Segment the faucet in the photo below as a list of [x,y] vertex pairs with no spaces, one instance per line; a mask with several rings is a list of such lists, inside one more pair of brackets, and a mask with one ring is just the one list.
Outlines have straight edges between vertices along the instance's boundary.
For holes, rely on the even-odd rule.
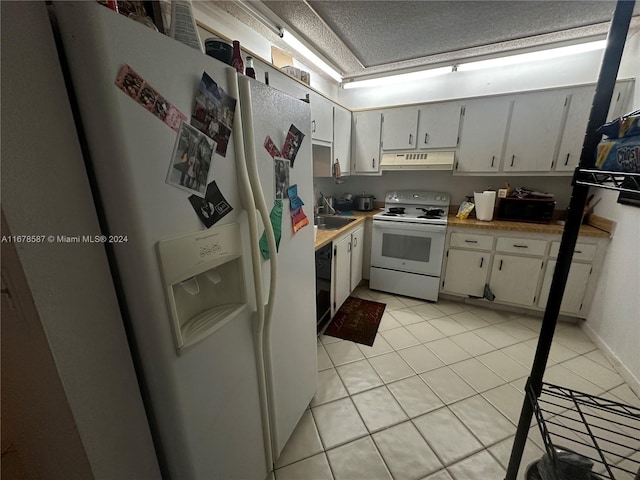
[[337,211],[335,210],[333,206],[330,205],[330,204],[322,192],[320,192],[320,195],[323,202],[333,213],[335,215],[337,215]]

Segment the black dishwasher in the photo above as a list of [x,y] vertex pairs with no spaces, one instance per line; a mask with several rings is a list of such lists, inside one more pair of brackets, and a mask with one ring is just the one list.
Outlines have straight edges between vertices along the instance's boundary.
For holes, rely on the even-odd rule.
[[316,280],[316,296],[317,318],[317,331],[319,332],[331,318],[331,283],[332,261],[333,251],[331,242],[329,244],[317,250],[315,254]]

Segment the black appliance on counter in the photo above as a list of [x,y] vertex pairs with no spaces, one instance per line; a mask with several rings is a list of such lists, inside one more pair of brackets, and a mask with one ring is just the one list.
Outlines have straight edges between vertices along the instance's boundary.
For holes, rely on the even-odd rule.
[[332,243],[330,243],[325,246],[317,250],[315,254],[316,276],[316,296],[317,318],[317,331],[319,332],[331,318],[331,285],[332,263],[333,252]]
[[498,220],[505,220],[536,223],[549,223],[552,219],[556,203],[554,197],[538,198],[527,197],[523,198],[513,197],[506,198],[500,198],[497,206],[495,218]]

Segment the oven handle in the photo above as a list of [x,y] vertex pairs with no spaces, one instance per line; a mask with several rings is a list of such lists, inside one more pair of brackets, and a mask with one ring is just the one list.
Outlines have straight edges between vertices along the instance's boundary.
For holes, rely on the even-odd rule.
[[420,223],[416,223],[406,222],[377,220],[373,219],[373,227],[382,229],[383,228],[391,230],[413,231],[424,232],[440,233],[444,234],[446,231],[446,225],[436,225]]

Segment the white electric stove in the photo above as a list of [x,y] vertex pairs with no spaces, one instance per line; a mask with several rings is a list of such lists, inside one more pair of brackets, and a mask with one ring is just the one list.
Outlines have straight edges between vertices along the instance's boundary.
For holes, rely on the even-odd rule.
[[446,233],[447,219],[450,199],[448,193],[424,191],[412,191],[404,190],[388,192],[385,196],[385,211],[373,216],[373,228],[370,279],[370,288],[391,293],[433,301],[437,301],[439,288]]

